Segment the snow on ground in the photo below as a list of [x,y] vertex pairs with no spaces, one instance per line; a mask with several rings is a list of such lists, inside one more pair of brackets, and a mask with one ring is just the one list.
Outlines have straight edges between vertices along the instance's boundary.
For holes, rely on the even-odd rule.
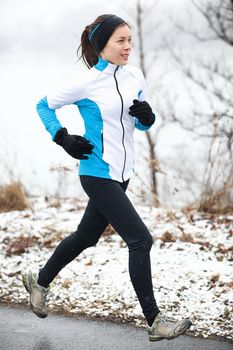
[[[159,306],[168,316],[176,318],[190,317],[193,324],[187,334],[206,337],[217,336],[233,339],[233,215],[224,216],[178,211],[137,206],[137,209],[153,236],[154,242],[151,252],[151,257],[154,291]],[[141,310],[129,278],[128,269],[128,250],[119,235],[109,230],[104,233],[95,247],[88,248],[78,257],[61,271],[51,285],[51,292],[48,298],[48,307],[51,312],[61,311],[96,318],[106,318],[117,321],[127,322],[144,327],[145,323]],[[30,269],[36,272],[45,263],[60,240],[71,232],[75,230],[84,211],[85,203],[67,200],[59,207],[52,206],[50,201],[42,198],[33,198],[32,209],[19,212],[0,213],[0,302],[28,304],[28,295],[21,282],[21,272]]]

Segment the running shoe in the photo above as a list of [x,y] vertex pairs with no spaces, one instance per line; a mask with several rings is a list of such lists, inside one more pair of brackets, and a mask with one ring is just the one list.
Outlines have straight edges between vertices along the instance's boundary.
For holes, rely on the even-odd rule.
[[188,319],[186,319],[179,321],[174,320],[160,313],[156,316],[156,317],[151,327],[148,324],[147,329],[147,331],[149,336],[149,340],[152,341],[158,341],[164,339],[173,339],[177,337],[186,332],[186,331],[192,324],[192,322]]
[[47,317],[48,314],[46,306],[46,298],[50,287],[46,288],[45,288],[37,284],[38,275],[30,271],[30,272],[26,273],[22,275],[22,280],[24,285],[26,289],[30,295],[30,305],[32,310],[38,317],[43,318]]

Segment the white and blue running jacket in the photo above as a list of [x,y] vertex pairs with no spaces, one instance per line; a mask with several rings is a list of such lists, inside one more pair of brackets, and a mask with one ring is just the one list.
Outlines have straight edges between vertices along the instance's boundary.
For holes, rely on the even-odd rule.
[[77,106],[84,121],[85,129],[84,137],[88,139],[94,147],[92,155],[88,155],[88,160],[80,160],[79,175],[87,175],[111,179],[122,182],[127,180],[132,176],[134,165],[134,151],[133,134],[135,127],[140,130],[147,130],[150,128],[141,124],[138,119],[129,115],[129,107],[133,104],[133,100],[137,99],[140,101],[147,100],[146,87],[145,80],[140,69],[129,65],[118,66],[110,63],[99,57],[98,63],[90,69],[82,72],[77,82],[61,90],[49,94],[37,103],[37,110],[40,117],[46,128],[54,140],[56,133],[62,126],[56,116],[55,110],[65,105],[74,104]]

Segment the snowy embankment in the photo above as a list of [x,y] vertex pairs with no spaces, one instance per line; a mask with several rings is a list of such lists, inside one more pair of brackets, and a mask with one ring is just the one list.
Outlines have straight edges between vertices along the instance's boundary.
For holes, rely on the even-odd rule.
[[[188,334],[207,337],[218,336],[233,339],[233,215],[221,216],[196,213],[188,213],[136,206],[139,212],[154,238],[154,242],[151,252],[151,257],[154,291],[160,309],[173,318],[190,317],[193,322]],[[65,268],[61,272],[51,285],[51,292],[48,299],[49,312],[62,311],[78,315],[111,319],[116,321],[127,322],[140,326],[146,326],[141,310],[129,278],[128,269],[128,254],[127,247],[118,234],[114,233],[110,229],[105,232],[97,245],[86,250]],[[36,272],[44,264],[60,240],[71,232],[75,230],[84,210],[85,203],[76,203],[66,200],[58,209],[42,198],[34,198],[31,211],[0,213],[0,302],[23,304],[28,303],[28,295],[21,282],[21,272],[30,269]]]

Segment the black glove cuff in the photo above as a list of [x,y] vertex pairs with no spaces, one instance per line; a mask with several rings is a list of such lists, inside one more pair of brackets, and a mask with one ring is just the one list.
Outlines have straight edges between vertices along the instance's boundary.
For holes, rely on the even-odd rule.
[[56,134],[54,138],[54,142],[58,144],[58,145],[62,145],[64,137],[68,135],[68,132],[66,128],[63,128],[59,129],[56,133]]
[[155,120],[155,115],[156,114],[152,113],[151,118],[143,118],[139,119],[140,123],[145,126],[152,126],[154,124]]

